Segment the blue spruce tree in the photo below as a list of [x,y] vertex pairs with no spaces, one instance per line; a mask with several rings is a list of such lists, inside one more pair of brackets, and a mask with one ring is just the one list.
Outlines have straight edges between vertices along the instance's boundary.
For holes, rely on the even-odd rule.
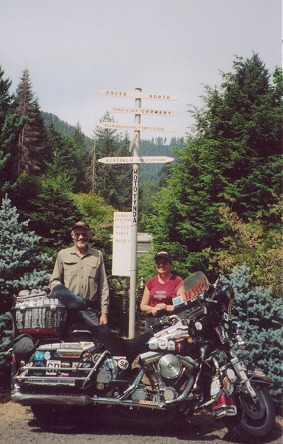
[[273,380],[273,385],[271,389],[271,393],[275,402],[278,406],[282,401],[282,384],[283,380],[282,373],[283,310],[283,305],[281,299],[271,299],[271,290],[260,287],[253,288],[251,284],[252,277],[249,273],[249,268],[245,265],[234,270],[229,276],[228,279],[235,291],[235,299],[233,312],[234,320],[241,322],[243,327],[244,334],[247,344],[246,350],[237,351],[246,363],[250,363],[264,371]]
[[18,213],[16,207],[12,207],[10,199],[6,196],[2,200],[2,205],[0,211],[0,374],[1,368],[5,363],[5,352],[11,343],[12,339],[11,316],[11,309],[14,298],[22,289],[42,289],[48,284],[49,276],[48,270],[51,260],[46,254],[41,254],[39,242],[40,238],[32,231],[28,231],[28,221],[20,222]]

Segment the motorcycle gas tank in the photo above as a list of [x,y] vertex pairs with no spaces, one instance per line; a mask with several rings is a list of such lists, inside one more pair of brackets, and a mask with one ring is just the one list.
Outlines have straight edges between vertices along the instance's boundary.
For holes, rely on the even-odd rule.
[[154,334],[154,336],[149,340],[147,344],[150,351],[154,351],[162,353],[167,352],[175,352],[183,354],[187,354],[192,347],[193,342],[193,338],[188,335],[189,328],[187,323],[183,323],[183,321],[179,320],[175,324],[160,331]]
[[162,352],[166,350],[169,351],[175,351],[176,349],[176,344],[175,340],[168,338],[164,337],[158,338],[152,337],[148,342],[148,346],[149,350]]

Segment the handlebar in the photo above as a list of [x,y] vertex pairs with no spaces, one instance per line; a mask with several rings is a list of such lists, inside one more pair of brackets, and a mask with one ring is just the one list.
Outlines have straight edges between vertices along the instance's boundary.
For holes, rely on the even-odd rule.
[[156,332],[165,327],[173,325],[177,322],[181,320],[180,319],[177,315],[165,315],[159,318],[156,318],[155,324],[150,327],[153,331],[154,332]]

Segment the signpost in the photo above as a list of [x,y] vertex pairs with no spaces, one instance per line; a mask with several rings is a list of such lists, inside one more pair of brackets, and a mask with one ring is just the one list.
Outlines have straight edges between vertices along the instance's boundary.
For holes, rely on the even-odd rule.
[[166,94],[152,93],[142,92],[141,88],[137,88],[133,91],[101,90],[97,92],[110,97],[127,98],[135,98],[135,106],[132,108],[121,108],[115,107],[111,108],[112,112],[130,113],[134,113],[135,117],[135,121],[133,125],[127,124],[122,124],[114,122],[101,122],[98,126],[107,129],[130,129],[134,130],[134,139],[130,146],[132,149],[132,156],[124,157],[104,157],[97,161],[106,164],[133,164],[132,197],[131,230],[130,278],[129,313],[129,338],[133,338],[135,334],[136,291],[136,275],[137,253],[137,233],[138,211],[138,193],[139,165],[142,163],[166,163],[174,160],[173,158],[165,156],[139,156],[140,134],[141,130],[148,131],[169,132],[177,130],[173,128],[167,128],[160,126],[151,126],[141,125],[141,115],[156,116],[164,116],[169,117],[177,115],[175,112],[171,111],[147,109],[141,107],[141,99],[160,100],[167,101],[178,100],[178,97]]

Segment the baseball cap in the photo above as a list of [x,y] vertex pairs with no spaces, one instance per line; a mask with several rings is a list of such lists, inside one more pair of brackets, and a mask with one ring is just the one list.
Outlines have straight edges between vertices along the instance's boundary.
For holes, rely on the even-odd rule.
[[154,258],[155,260],[159,258],[163,258],[169,260],[167,261],[172,262],[172,257],[168,251],[164,249],[165,250],[159,250],[156,254]]
[[89,225],[82,221],[79,221],[77,222],[73,225],[72,230],[74,230],[76,228],[83,228],[87,230],[90,230]]

